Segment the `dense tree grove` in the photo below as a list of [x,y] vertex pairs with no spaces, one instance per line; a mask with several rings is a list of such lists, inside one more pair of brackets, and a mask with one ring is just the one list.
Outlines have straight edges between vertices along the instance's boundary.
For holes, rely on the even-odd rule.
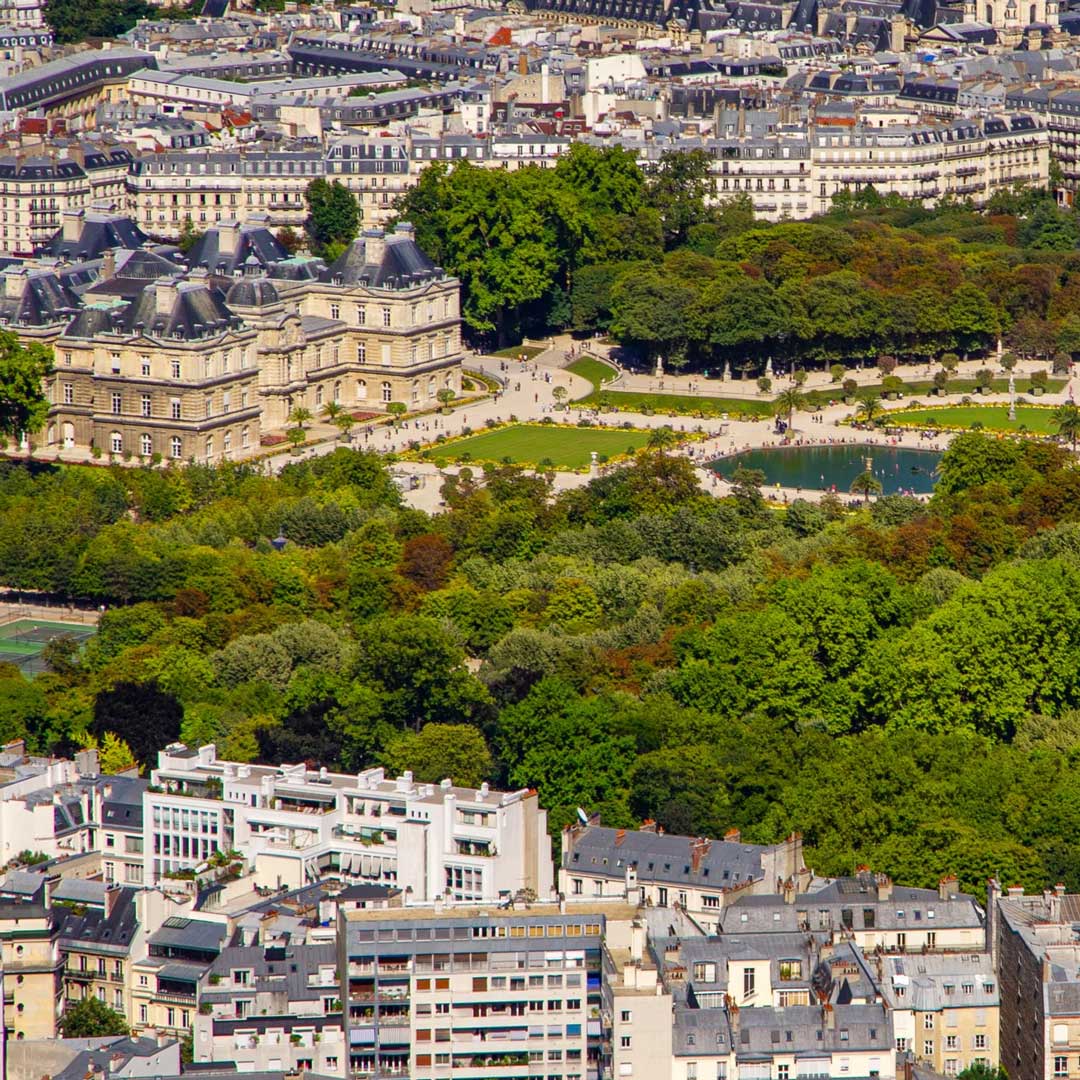
[[820,366],[873,360],[883,354],[919,363],[949,353],[982,353],[1004,336],[1014,353],[1040,357],[1080,353],[1080,216],[1055,204],[1051,194],[1036,190],[1000,194],[983,213],[956,202],[930,209],[897,198],[881,199],[871,190],[836,200],[830,214],[808,222],[755,223],[748,196],[716,192],[709,157],[700,151],[667,153],[646,176],[628,151],[575,144],[553,169],[489,170],[467,164],[429,166],[399,204],[400,213],[418,226],[418,241],[435,261],[461,277],[465,290],[464,315],[472,331],[504,340],[516,334],[567,328],[606,331],[649,362],[660,356],[668,366],[759,373],[768,356],[778,365]]
[[[799,828],[819,872],[840,873],[863,861],[908,882],[930,884],[948,870],[976,890],[990,873],[1038,887],[1059,880],[1080,887],[1080,475],[1062,447],[968,434],[958,437],[944,458],[941,484],[929,505],[891,495],[853,513],[830,501],[771,510],[749,476],[724,500],[700,493],[687,463],[656,448],[586,487],[552,496],[549,480],[505,466],[480,482],[466,472],[445,485],[446,512],[434,518],[404,507],[376,455],[343,449],[268,477],[247,466],[153,470],[0,465],[0,582],[106,604],[98,636],[78,655],[60,641],[48,650],[49,670],[30,682],[12,667],[0,669],[0,739],[26,737],[34,750],[67,752],[94,743],[121,769],[131,753],[145,765],[169,741],[214,742],[231,759],[410,768],[422,778],[536,787],[556,829],[581,805],[624,827],[653,817],[670,830],[716,836],[735,826],[750,840],[771,841]],[[291,542],[279,553],[268,542],[281,532]]]

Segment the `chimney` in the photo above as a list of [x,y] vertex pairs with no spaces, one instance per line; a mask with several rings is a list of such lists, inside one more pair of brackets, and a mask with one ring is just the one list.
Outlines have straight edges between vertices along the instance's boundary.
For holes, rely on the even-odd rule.
[[639,831],[643,833],[650,833],[655,835],[658,831],[656,822],[651,819],[647,819],[641,823]]
[[712,842],[706,838],[698,838],[691,841],[691,860],[692,870],[695,874],[700,871],[701,863],[703,858],[708,852]]
[[1010,885],[1006,891],[1006,895],[1010,898],[1024,897],[1024,889],[1022,885]]
[[76,242],[81,238],[84,210],[64,210],[62,217],[62,237],[65,242]]
[[218,239],[218,250],[220,254],[230,256],[236,253],[240,234],[240,223],[234,220],[220,222],[217,227]]
[[105,916],[107,920],[112,914],[121,895],[121,886],[118,884],[111,884],[105,891],[104,897],[105,905]]
[[104,281],[110,280],[114,278],[116,274],[116,253],[114,249],[109,249],[104,253],[103,260],[103,264],[100,277]]
[[789,877],[783,884],[783,897],[785,904],[794,904],[796,897],[796,890],[794,881]]
[[4,271],[4,297],[11,299],[17,299],[22,296],[26,279],[26,269],[19,267],[13,267]]
[[940,900],[944,901],[949,899],[951,895],[955,894],[958,883],[958,878],[954,875],[948,875],[940,879],[938,891]]
[[614,843],[615,847],[619,847],[623,844],[626,834],[626,829],[619,829],[616,833]]
[[825,1028],[830,1031],[834,1030],[835,1026],[835,1014],[832,1005],[827,1002],[823,1004],[824,1022]]
[[893,883],[890,877],[884,874],[879,874],[875,878],[877,899],[880,901],[886,901],[891,899],[893,891]]
[[518,71],[519,75],[524,76],[528,74],[528,62],[526,54],[523,50],[519,55],[518,62]]
[[154,284],[155,311],[159,314],[171,314],[176,304],[178,293],[176,282],[168,278],[159,278]]
[[362,235],[364,243],[364,263],[370,265],[378,265],[382,263],[385,250],[385,231],[381,228],[370,228],[363,231]]
[[735,843],[741,843],[741,831],[736,828],[732,828],[725,833],[724,838],[724,842]]

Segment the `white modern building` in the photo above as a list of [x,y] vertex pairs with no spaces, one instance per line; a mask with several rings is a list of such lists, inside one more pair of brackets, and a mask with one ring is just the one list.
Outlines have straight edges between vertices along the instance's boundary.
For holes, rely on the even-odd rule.
[[259,886],[294,888],[333,873],[359,883],[394,884],[405,891],[406,903],[499,901],[522,893],[545,897],[553,890],[552,856],[545,813],[533,791],[498,792],[483,784],[479,789],[416,782],[410,772],[394,779],[377,767],[353,775],[308,769],[305,765],[257,766],[218,760],[213,744],[195,750],[176,743],[161,752],[144,803],[145,882],[151,886],[170,876],[186,876],[217,850],[240,849],[249,860]]

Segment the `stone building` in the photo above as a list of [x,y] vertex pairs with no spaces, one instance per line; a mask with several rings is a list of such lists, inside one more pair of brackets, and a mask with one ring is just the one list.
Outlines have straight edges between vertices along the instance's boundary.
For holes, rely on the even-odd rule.
[[60,269],[9,270],[0,276],[0,325],[6,301],[19,336],[53,343],[57,363],[47,388],[51,404],[45,432],[46,445],[125,457],[211,462],[251,455],[265,434],[284,428],[293,409],[304,407],[316,416],[332,402],[346,410],[382,411],[392,402],[404,402],[410,410],[437,407],[440,390],[460,391],[461,350],[458,282],[431,263],[416,245],[411,227],[402,223],[390,234],[368,229],[331,267],[313,258],[291,258],[259,219],[242,226],[229,221],[208,232],[188,254],[189,269],[151,250],[107,252],[101,260]]

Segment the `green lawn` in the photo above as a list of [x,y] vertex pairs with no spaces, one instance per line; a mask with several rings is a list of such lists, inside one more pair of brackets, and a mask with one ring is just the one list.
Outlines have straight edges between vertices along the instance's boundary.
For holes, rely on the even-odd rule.
[[733,416],[771,416],[775,409],[770,398],[749,399],[610,390],[592,393],[577,403],[590,407],[600,407],[608,405],[622,411],[641,412],[651,411],[655,413],[713,417],[726,413]]
[[636,451],[646,444],[649,432],[637,430],[612,430],[531,425],[515,425],[459,439],[431,448],[432,457],[461,462],[463,455],[469,455],[466,460],[501,462],[508,458],[511,463],[537,465],[549,461],[554,467],[579,468],[589,465],[591,450],[608,457]]
[[531,360],[545,351],[543,348],[534,346],[518,345],[505,348],[494,352],[488,355],[517,360],[523,355],[529,360]]
[[931,407],[887,412],[884,421],[888,425],[919,427],[933,427],[935,420],[938,427],[956,429],[970,429],[973,423],[981,423],[985,430],[1015,432],[1024,431],[1040,434],[1055,434],[1057,429],[1052,420],[1054,409],[1029,406],[1017,406],[1017,421],[1009,421],[1007,405],[987,407],[945,405],[940,407]]
[[594,391],[599,390],[603,383],[608,382],[616,376],[617,372],[610,364],[590,357],[584,357],[570,363],[566,369],[572,373],[586,379],[592,384]]

